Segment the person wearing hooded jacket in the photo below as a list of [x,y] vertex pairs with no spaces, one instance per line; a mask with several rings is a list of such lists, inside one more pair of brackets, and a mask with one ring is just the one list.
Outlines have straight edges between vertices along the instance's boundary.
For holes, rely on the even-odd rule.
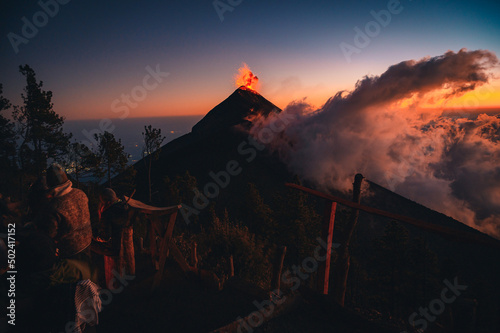
[[38,222],[38,228],[54,240],[57,248],[58,261],[51,276],[51,285],[57,285],[67,283],[74,283],[81,280],[89,279],[97,282],[96,272],[91,263],[90,246],[92,239],[92,233],[88,203],[88,198],[84,192],[79,189],[73,187],[61,165],[54,163],[46,171],[47,195],[50,199],[44,212]]
[[57,164],[53,164],[47,169],[46,176],[47,187],[49,187],[48,192],[51,198],[49,203],[44,228],[50,237],[56,242],[60,258],[70,258],[81,257],[80,253],[88,255],[88,250],[92,240],[92,233],[88,203],[88,199],[85,193],[79,189],[72,187],[72,183],[61,166]]

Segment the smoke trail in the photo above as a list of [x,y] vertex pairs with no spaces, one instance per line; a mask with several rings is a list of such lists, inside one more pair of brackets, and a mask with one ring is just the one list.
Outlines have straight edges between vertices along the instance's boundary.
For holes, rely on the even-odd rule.
[[[500,116],[479,115],[475,120],[465,117],[451,118],[436,112],[418,110],[419,103],[431,99],[445,100],[465,93],[487,83],[490,76],[489,71],[500,63],[495,55],[487,50],[468,51],[463,49],[456,53],[449,51],[441,56],[401,62],[390,67],[380,76],[366,77],[358,81],[353,92],[340,92],[328,100],[320,110],[314,110],[304,101],[294,102],[287,107],[279,117],[285,114],[295,114],[295,121],[290,122],[283,135],[271,143],[271,148],[279,152],[281,157],[291,170],[304,178],[315,182],[318,187],[332,187],[343,190],[350,189],[353,175],[359,171],[368,178],[402,195],[494,235],[500,235]],[[252,133],[273,119],[256,120]],[[411,101],[411,107],[402,107],[404,101]]]
[[253,73],[246,63],[243,63],[241,67],[238,70],[238,74],[235,75],[235,83],[236,87],[245,86],[245,87],[250,89],[255,90],[258,88],[259,78],[255,75]]

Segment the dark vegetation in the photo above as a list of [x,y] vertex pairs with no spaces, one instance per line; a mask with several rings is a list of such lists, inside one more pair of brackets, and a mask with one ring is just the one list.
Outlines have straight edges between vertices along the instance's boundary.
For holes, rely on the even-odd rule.
[[[13,106],[0,94],[0,191],[4,203],[27,200],[29,187],[53,160],[64,164],[75,186],[85,191],[89,198],[93,224],[97,222],[98,190],[104,186],[114,188],[117,193],[128,195],[136,189],[135,198],[157,206],[184,204],[184,213],[179,215],[174,232],[174,240],[189,263],[192,259],[192,243],[198,244],[197,259],[198,267],[214,272],[224,285],[231,287],[237,279],[255,287],[258,292],[238,293],[243,289],[224,289],[220,292],[226,304],[218,304],[208,290],[177,281],[179,288],[167,288],[150,298],[133,317],[121,316],[113,303],[104,315],[103,332],[118,327],[123,331],[134,331],[137,320],[151,330],[168,318],[174,330],[184,326],[173,324],[192,320],[184,331],[213,330],[256,310],[251,303],[260,292],[269,290],[273,259],[277,250],[283,246],[287,247],[284,265],[285,272],[313,255],[321,230],[323,202],[305,194],[285,187],[284,182],[302,182],[296,175],[291,174],[275,154],[251,145],[245,127],[249,126],[248,117],[260,112],[263,116],[280,110],[258,94],[240,89],[215,108],[186,135],[161,147],[164,139],[159,129],[146,125],[144,133],[144,159],[133,166],[127,166],[127,156],[120,141],[109,131],[96,136],[97,147],[88,147],[71,140],[71,135],[62,131],[64,119],[53,110],[52,92],[43,90],[43,83],[38,81],[33,70],[28,65],[19,67],[27,82],[21,106]],[[408,317],[440,296],[444,279],[457,279],[468,287],[467,291],[430,324],[427,332],[473,332],[498,332],[500,328],[500,293],[497,284],[500,274],[500,253],[482,245],[460,243],[393,221],[361,213],[351,246],[351,263],[346,296],[346,309],[341,309],[330,300],[315,293],[317,277],[316,271],[301,282],[299,299],[290,311],[269,321],[256,330],[260,332],[368,332],[409,330]],[[362,203],[438,224],[466,230],[470,229],[450,218],[421,206],[370,182],[370,192],[362,194]],[[216,183],[213,176],[226,170],[228,161],[236,161],[242,172],[219,185],[218,193],[205,201],[200,197],[208,183]],[[338,206],[335,222],[334,241],[342,241],[352,210]],[[134,227],[136,244],[145,239],[148,221],[141,217]],[[127,305],[135,303],[142,291],[132,287],[129,294],[120,295]],[[174,313],[162,319],[154,311],[160,304]],[[82,175],[94,175],[94,181],[81,183]],[[21,207],[23,223],[29,220],[27,208]],[[6,211],[2,211],[1,233],[5,232]],[[215,309],[227,312],[216,320]],[[230,264],[232,256],[235,277],[231,277]],[[243,154],[237,148],[243,144],[247,152]],[[166,266],[175,273],[174,262]],[[346,198],[351,194],[338,193]],[[333,252],[333,271],[336,258]]]

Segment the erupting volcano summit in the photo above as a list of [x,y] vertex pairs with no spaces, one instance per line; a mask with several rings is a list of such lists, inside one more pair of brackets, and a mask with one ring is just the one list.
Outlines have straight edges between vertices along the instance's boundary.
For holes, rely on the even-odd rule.
[[242,67],[239,68],[238,72],[235,76],[235,85],[238,87],[250,90],[256,92],[257,88],[258,88],[259,80],[257,76],[252,73],[252,72],[246,63],[242,63]]

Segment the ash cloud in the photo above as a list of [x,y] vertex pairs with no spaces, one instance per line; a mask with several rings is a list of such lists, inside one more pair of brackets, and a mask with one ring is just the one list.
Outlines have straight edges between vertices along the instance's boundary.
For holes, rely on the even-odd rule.
[[[328,100],[322,108],[315,110],[303,100],[291,103],[281,114],[257,120],[251,132],[255,134],[274,117],[294,116],[282,134],[270,144],[292,171],[313,182],[320,188],[335,188],[347,191],[351,188],[353,175],[359,171],[366,177],[402,195],[455,218],[496,237],[500,235],[500,115],[493,116],[484,114],[472,119],[468,117],[450,117],[435,111],[426,111],[418,108],[419,103],[430,98],[444,100],[463,94],[487,83],[491,76],[490,71],[500,63],[493,52],[485,50],[470,51],[463,49],[457,53],[449,51],[441,56],[407,61],[392,66],[379,76],[368,76],[357,82],[354,90],[350,92],[339,92]],[[403,107],[403,100],[412,100],[412,105]]]

